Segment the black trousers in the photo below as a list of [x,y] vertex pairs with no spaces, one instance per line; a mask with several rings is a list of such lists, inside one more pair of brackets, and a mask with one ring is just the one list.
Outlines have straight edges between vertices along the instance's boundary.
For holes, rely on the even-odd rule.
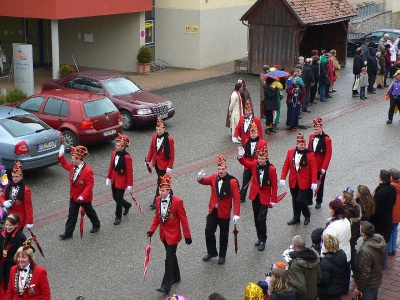
[[126,208],[130,207],[130,203],[124,199],[124,195],[125,189],[117,189],[113,184],[112,187],[112,192],[113,198],[116,203],[116,207],[115,216],[120,219],[122,218],[122,208]]
[[369,82],[367,90],[369,92],[373,92],[374,90],[374,86],[376,79],[377,76],[372,74],[368,74],[368,82]]
[[262,205],[261,206],[259,195],[257,195],[257,196],[252,202],[252,206],[253,212],[254,222],[256,229],[257,237],[259,241],[265,243],[267,239],[267,227],[266,223],[268,210],[268,206]]
[[394,111],[396,103],[397,104],[400,110],[400,97],[396,99],[395,100],[393,96],[390,96],[390,105],[388,113],[388,119],[391,120],[393,119]]
[[242,188],[240,191],[240,199],[243,203],[245,201],[247,193],[248,187],[249,186],[245,186],[248,184],[252,177],[252,173],[251,170],[244,170],[243,173]]
[[292,198],[293,218],[294,219],[299,220],[302,212],[304,217],[310,217],[310,211],[308,207],[307,198],[309,194],[309,189],[305,189],[305,190],[299,188],[297,183],[295,188],[291,188],[290,190]]
[[273,122],[273,111],[271,110],[265,110],[266,121],[266,125],[267,129],[270,128],[272,128]]
[[161,287],[169,291],[171,290],[171,286],[174,281],[180,281],[181,277],[180,276],[180,272],[177,258],[176,253],[178,244],[170,245],[169,246],[165,240],[164,239],[164,244],[166,252],[165,267],[164,276],[162,282]]
[[229,231],[230,219],[223,219],[218,217],[218,210],[216,207],[211,213],[207,215],[206,222],[205,235],[206,241],[207,253],[212,256],[218,255],[216,244],[216,239],[215,235],[218,225],[220,229],[220,238],[219,242],[220,246],[219,257],[224,258],[226,257],[227,248],[228,244]]
[[157,175],[157,179],[156,194],[153,200],[153,205],[155,205],[155,200],[158,195],[159,197],[159,189],[160,181],[161,183],[160,177],[165,175],[166,174],[166,170],[162,170],[158,169],[157,164],[156,162],[155,169]]
[[91,202],[83,203],[78,203],[76,202],[72,199],[70,199],[69,208],[69,212],[67,220],[65,227],[65,234],[68,235],[72,235],[75,229],[80,207],[82,206],[84,209],[86,213],[92,224],[93,228],[100,228],[100,222],[98,218],[97,214],[93,207]]
[[314,83],[316,84],[310,88],[310,103],[313,103],[316,95],[317,93],[318,87],[318,83]]

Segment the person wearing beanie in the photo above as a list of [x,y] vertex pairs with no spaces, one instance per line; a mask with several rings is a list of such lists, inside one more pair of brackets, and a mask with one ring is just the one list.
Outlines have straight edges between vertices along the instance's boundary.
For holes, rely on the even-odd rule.
[[289,173],[289,185],[292,198],[293,218],[286,223],[289,225],[293,225],[299,223],[301,214],[305,217],[304,225],[308,225],[310,222],[310,217],[311,213],[308,207],[308,197],[310,187],[314,192],[317,187],[317,165],[314,153],[310,150],[306,149],[306,141],[304,136],[301,132],[297,134],[296,147],[288,150],[285,161],[282,168],[282,172],[280,182],[281,186],[286,186],[286,178]]
[[160,177],[172,171],[174,163],[175,153],[174,140],[165,129],[165,124],[161,118],[158,118],[156,126],[156,133],[153,135],[145,162],[146,167],[151,171],[151,166],[154,167],[157,175],[157,181],[156,194],[150,207],[151,209],[155,209],[155,198],[159,195],[159,191]]
[[273,207],[277,202],[277,191],[278,187],[276,169],[268,160],[268,151],[266,147],[257,152],[257,160],[249,161],[244,158],[245,153],[245,149],[239,147],[237,159],[245,168],[250,169],[252,173],[251,184],[249,195],[249,198],[252,203],[254,222],[258,239],[255,245],[259,251],[264,251],[267,238],[267,226],[266,224],[268,209]]
[[217,167],[217,172],[207,177],[204,170],[199,171],[197,179],[199,184],[211,186],[211,194],[209,202],[209,209],[206,221],[205,235],[207,251],[207,255],[203,257],[203,261],[208,261],[212,258],[218,256],[215,233],[218,225],[220,229],[219,252],[219,257],[218,264],[224,264],[228,245],[229,230],[232,207],[233,207],[233,223],[236,224],[240,218],[240,204],[239,183],[237,179],[229,174],[228,174],[226,161],[223,156],[218,156]]
[[274,264],[271,273],[271,278],[269,286],[269,295],[268,300],[295,300],[297,299],[295,291],[290,281],[288,272],[286,266],[283,262],[279,262]]
[[89,154],[87,148],[80,145],[75,147],[71,147],[71,163],[67,162],[64,155],[65,150],[65,146],[61,145],[59,152],[58,160],[63,168],[69,172],[70,192],[69,211],[64,233],[58,236],[63,240],[68,239],[73,237],[73,233],[75,229],[76,224],[80,207],[82,207],[85,211],[92,224],[92,228],[89,233],[95,233],[99,231],[100,227],[100,221],[95,210],[92,205],[94,182],[94,177],[92,169],[85,161]]
[[176,254],[178,244],[182,238],[181,227],[182,229],[186,245],[192,244],[191,234],[184,204],[181,198],[173,194],[171,189],[172,183],[171,175],[168,173],[160,178],[159,192],[160,194],[156,198],[156,205],[154,217],[151,225],[147,233],[147,237],[151,238],[158,227],[161,242],[163,243],[166,251],[166,255],[163,280],[162,281],[161,287],[156,289],[159,292],[163,294],[169,294],[172,284],[180,282],[181,276],[178,262]]
[[263,138],[262,127],[260,119],[258,117],[254,116],[252,104],[250,100],[247,100],[245,104],[244,109],[245,114],[244,115],[240,117],[239,121],[234,131],[233,140],[237,144],[240,137],[240,141],[244,147],[245,142],[250,138],[250,125],[254,123],[257,126],[259,134],[261,139]]
[[115,151],[112,152],[106,182],[106,186],[111,187],[113,198],[116,203],[115,220],[113,225],[119,225],[121,222],[122,214],[127,215],[132,204],[125,200],[124,197],[125,189],[129,194],[132,190],[133,184],[133,167],[132,158],[125,149],[130,146],[130,140],[128,136],[119,134],[117,140],[115,147]]

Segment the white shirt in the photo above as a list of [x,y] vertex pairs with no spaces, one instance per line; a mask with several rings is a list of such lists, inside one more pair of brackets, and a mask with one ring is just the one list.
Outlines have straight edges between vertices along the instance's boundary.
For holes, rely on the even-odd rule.
[[319,141],[319,137],[317,136],[315,136],[313,142],[313,151],[315,152],[317,145]]
[[19,267],[18,269],[19,275],[19,283],[18,281],[19,290],[22,290],[25,285],[26,279],[29,273],[30,267],[30,265],[27,266],[23,268],[27,270],[26,272],[24,271],[19,271]]
[[117,166],[119,159],[120,156],[119,155],[115,155],[114,163],[115,167]]
[[167,213],[168,207],[170,200],[170,195],[168,195],[167,198],[163,199],[160,200],[162,201],[166,200],[168,202],[161,202],[160,209],[161,215],[164,220]]
[[[77,177],[81,170],[83,166],[83,162],[78,166],[74,166],[74,172],[73,177],[73,181],[76,180]],[[75,167],[76,167],[78,168],[75,169]]]
[[164,136],[160,137],[162,138],[158,137],[157,138],[156,145],[157,151],[159,150],[163,142],[164,138]]
[[262,183],[264,172],[264,170],[259,170],[259,175],[260,183]]
[[295,163],[296,171],[298,171],[300,166],[300,161],[302,157],[303,154],[296,151],[295,158]]
[[251,142],[251,156],[253,156],[256,144],[256,142]]
[[244,129],[245,134],[248,130],[249,126],[250,125],[252,120],[251,116],[249,117],[245,117],[244,126],[243,131]]

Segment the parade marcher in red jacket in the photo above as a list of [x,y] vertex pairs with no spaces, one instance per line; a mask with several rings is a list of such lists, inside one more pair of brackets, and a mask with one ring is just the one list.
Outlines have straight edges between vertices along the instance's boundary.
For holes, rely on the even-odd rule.
[[[259,135],[260,132],[258,126],[253,122],[250,126],[250,136],[244,143],[244,151],[245,149],[244,159],[249,162],[257,160],[257,154],[264,146],[268,151],[268,146],[266,141],[262,139]],[[242,188],[240,191],[240,198],[241,202],[245,202],[247,192],[248,188],[248,184],[252,177],[252,170],[244,167],[243,175]],[[262,133],[262,128],[261,131]]]
[[111,186],[113,197],[116,203],[115,220],[113,225],[118,225],[121,223],[122,213],[122,209],[124,208],[123,214],[125,215],[128,214],[130,208],[133,205],[124,199],[124,193],[126,188],[130,194],[132,190],[133,184],[133,165],[131,156],[127,153],[125,149],[130,145],[130,140],[128,136],[119,134],[116,144],[115,149],[112,153],[107,177],[106,182],[106,186]]
[[59,236],[62,240],[72,238],[76,223],[80,207],[83,207],[93,226],[89,233],[96,233],[100,228],[100,223],[97,214],[92,205],[93,195],[94,179],[93,172],[90,166],[83,161],[89,154],[86,147],[82,146],[71,147],[71,163],[67,162],[64,156],[65,146],[61,145],[58,159],[63,168],[69,172],[70,191],[69,212],[67,221],[65,227],[65,232]]
[[157,121],[156,130],[156,134],[153,135],[152,139],[146,160],[146,167],[150,168],[151,164],[155,168],[157,175],[157,182],[156,195],[154,198],[153,202],[150,206],[153,210],[155,207],[155,200],[159,193],[160,177],[172,171],[174,162],[175,155],[174,140],[165,130],[165,124],[162,119],[159,118]]
[[203,261],[208,261],[212,258],[218,256],[215,234],[218,225],[220,228],[220,247],[218,264],[224,264],[227,250],[230,222],[232,207],[234,212],[233,221],[235,225],[240,218],[240,203],[239,184],[238,180],[227,172],[227,166],[225,158],[222,156],[218,156],[217,167],[217,172],[209,176],[205,176],[205,171],[201,170],[198,174],[198,182],[203,185],[211,185],[211,194],[209,202],[209,214],[207,215],[205,232],[207,251],[207,255],[203,257]]
[[50,300],[51,296],[50,287],[46,270],[37,264],[30,244],[32,238],[26,241],[23,246],[18,249],[15,256],[15,262],[17,265],[13,266],[10,271],[10,279],[5,300],[19,300],[23,299],[36,300]]
[[26,185],[24,180],[20,162],[16,162],[13,168],[12,173],[12,179],[6,187],[4,192],[0,199],[0,203],[3,207],[7,208],[9,214],[18,214],[21,219],[19,223],[19,227],[24,228],[25,224],[29,230],[33,225],[33,213],[32,196],[31,191],[27,185]]
[[277,200],[277,188],[278,190],[276,169],[268,160],[268,151],[266,147],[257,152],[257,160],[249,161],[244,158],[245,150],[239,147],[238,160],[244,167],[250,169],[252,173],[251,185],[249,194],[249,198],[252,202],[253,215],[258,239],[255,245],[259,251],[263,251],[265,249],[265,245],[267,238],[267,228],[266,223],[268,208],[273,207]]
[[154,218],[149,230],[146,236],[151,237],[159,226],[160,238],[164,245],[166,250],[165,269],[163,280],[160,288],[156,289],[158,291],[164,294],[168,294],[171,289],[171,285],[181,281],[181,276],[179,266],[176,254],[178,243],[182,240],[181,226],[184,234],[185,242],[188,246],[192,243],[191,234],[185,208],[184,207],[183,200],[177,196],[172,194],[171,186],[172,180],[170,174],[166,174],[160,178],[160,184],[159,189],[160,195],[156,197],[156,208]]
[[300,221],[301,212],[305,218],[304,225],[308,225],[310,221],[310,212],[307,201],[310,187],[314,192],[317,187],[317,165],[314,153],[306,148],[306,141],[304,135],[301,133],[297,133],[297,143],[295,148],[288,150],[286,158],[282,168],[280,184],[285,187],[285,181],[289,172],[289,185],[292,198],[293,218],[286,224],[291,225],[301,222]]
[[257,126],[259,134],[261,139],[263,138],[263,132],[261,122],[259,118],[255,116],[254,117],[252,105],[250,100],[247,100],[244,108],[245,114],[246,115],[241,116],[239,120],[238,124],[235,129],[233,137],[235,139],[234,142],[238,142],[238,138],[242,139],[241,140],[242,145],[244,146],[246,142],[250,137],[250,126],[253,122]]
[[[315,208],[319,209],[323,201],[324,181],[325,183],[326,172],[329,166],[332,154],[332,143],[331,139],[323,130],[323,123],[321,118],[317,117],[313,122],[314,133],[310,135],[308,145],[308,149],[314,152],[317,165],[317,177],[320,181],[320,186],[317,193],[316,198],[316,203]],[[309,195],[309,199],[311,198],[312,203],[312,191],[310,191],[311,197]]]

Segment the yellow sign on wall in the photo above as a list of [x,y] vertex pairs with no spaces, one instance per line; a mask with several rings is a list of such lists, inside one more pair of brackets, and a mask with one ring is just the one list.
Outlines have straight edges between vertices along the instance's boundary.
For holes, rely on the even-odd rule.
[[197,25],[185,25],[185,33],[190,34],[195,34],[199,33],[199,26]]

